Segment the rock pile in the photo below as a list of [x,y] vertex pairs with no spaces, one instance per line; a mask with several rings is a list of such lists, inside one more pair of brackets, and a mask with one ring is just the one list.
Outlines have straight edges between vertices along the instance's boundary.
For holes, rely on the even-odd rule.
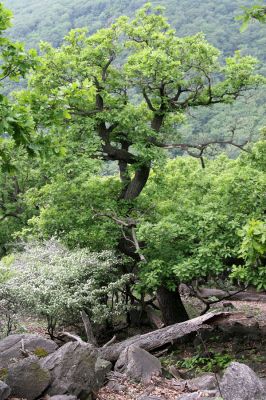
[[[12,335],[0,341],[0,400],[5,400],[11,397],[34,400],[44,396],[53,400],[90,400],[105,385],[107,374],[112,370],[112,364],[98,356],[101,352],[95,347],[84,342],[69,342],[59,348],[54,342],[36,335]],[[266,400],[265,384],[249,367],[244,364],[232,362],[221,377],[211,373],[189,380],[176,379],[174,384],[177,388],[175,400],[205,400],[209,399],[238,400]],[[158,380],[162,372],[160,361],[143,349],[132,344],[122,352],[115,365],[113,374],[138,382],[144,387],[154,378]],[[168,400],[166,396],[149,392],[143,392],[135,399],[140,400]],[[115,392],[126,392],[127,388],[122,382],[111,380],[106,387]]]

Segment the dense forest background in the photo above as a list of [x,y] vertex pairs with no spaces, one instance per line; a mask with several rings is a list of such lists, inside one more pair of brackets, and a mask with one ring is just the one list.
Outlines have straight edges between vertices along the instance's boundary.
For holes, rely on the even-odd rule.
[[[24,42],[27,48],[36,47],[40,41],[47,41],[58,47],[62,42],[63,38],[71,28],[84,27],[91,33],[102,27],[107,27],[120,15],[132,16],[136,10],[144,4],[145,0],[132,1],[124,0],[103,1],[81,0],[74,1],[68,0],[48,0],[44,1],[26,0],[5,0],[4,4],[14,12],[14,25],[8,34],[13,38]],[[249,54],[259,58],[258,69],[261,73],[265,72],[266,27],[253,22],[245,32],[240,32],[240,23],[234,18],[241,13],[241,7],[253,5],[253,1],[236,1],[224,0],[217,2],[206,0],[199,2],[195,0],[162,0],[153,2],[154,6],[158,4],[164,6],[171,25],[176,29],[178,36],[192,35],[198,32],[204,32],[208,41],[219,49],[226,56],[232,55],[236,50],[240,50],[242,54]],[[264,90],[251,93],[239,100],[233,105],[220,105],[214,109],[204,110],[194,110],[185,126],[180,131],[189,139],[201,141],[208,137],[225,139],[231,136],[232,129],[236,132],[239,143],[248,137],[253,140],[258,138],[260,129],[266,124],[266,117],[262,107],[266,100]],[[239,152],[235,149],[227,149],[234,158]]]

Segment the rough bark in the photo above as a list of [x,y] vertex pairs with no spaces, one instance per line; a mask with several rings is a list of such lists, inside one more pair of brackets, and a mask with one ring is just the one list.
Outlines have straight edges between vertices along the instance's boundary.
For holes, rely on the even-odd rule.
[[159,306],[163,317],[163,321],[165,325],[170,325],[188,320],[189,318],[180,296],[178,288],[177,287],[175,291],[171,291],[164,286],[158,288],[157,293],[156,293]]
[[178,340],[193,332],[197,332],[202,329],[207,329],[211,327],[213,323],[217,322],[217,320],[230,317],[230,313],[225,313],[221,312],[219,313],[211,313],[180,323],[176,324],[148,333],[142,335],[138,335],[116,344],[114,344],[108,347],[99,349],[99,353],[100,357],[109,361],[116,361],[123,350],[133,344],[148,351],[156,350],[168,344],[172,344]]
[[141,192],[145,186],[149,177],[150,170],[150,166],[143,165],[136,170],[134,178],[131,181],[127,187],[123,196],[123,200],[132,200],[136,198]]
[[250,301],[261,302],[266,303],[266,292],[259,292],[261,293],[250,291],[246,291],[234,294],[236,292],[234,291],[230,291],[228,292],[218,289],[201,288],[199,291],[200,296],[207,299],[209,297],[216,297],[221,300],[225,298],[227,299],[241,301]]

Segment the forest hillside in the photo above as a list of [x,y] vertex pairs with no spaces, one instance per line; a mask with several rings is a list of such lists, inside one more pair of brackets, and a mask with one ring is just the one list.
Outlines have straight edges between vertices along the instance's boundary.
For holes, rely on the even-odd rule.
[[[132,1],[128,0],[76,0],[75,2],[68,0],[4,0],[4,4],[14,12],[14,25],[9,34],[13,38],[24,42],[27,48],[36,47],[40,41],[49,41],[55,46],[59,45],[68,31],[74,28],[86,27],[91,34],[101,27],[106,27],[117,17],[124,14],[132,16],[137,9],[144,4],[145,0]],[[251,0],[239,1],[223,0],[218,2],[210,0],[199,1],[195,0],[160,0],[152,3],[164,6],[170,22],[179,36],[190,35],[200,32],[204,33],[208,41],[218,48],[225,56],[232,55],[236,50],[240,50],[243,55],[248,54],[258,58],[258,70],[265,74],[264,68],[266,41],[266,28],[255,23],[251,23],[248,30],[241,33],[239,28],[242,24],[234,19],[241,13],[241,6],[254,4]],[[253,140],[258,138],[260,129],[266,124],[266,117],[262,107],[265,102],[265,95],[263,89],[261,93],[250,93],[242,98],[235,104],[230,106],[224,105],[219,106],[214,110],[194,110],[192,116],[188,118],[189,124],[179,131],[193,138],[205,138],[211,136],[215,138],[225,138],[230,137],[232,130],[236,131],[239,141],[248,135]],[[235,156],[237,152],[231,149],[231,155]]]

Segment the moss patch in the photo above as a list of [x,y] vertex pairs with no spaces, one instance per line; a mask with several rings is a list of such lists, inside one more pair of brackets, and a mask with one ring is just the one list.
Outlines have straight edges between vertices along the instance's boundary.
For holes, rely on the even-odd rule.
[[33,354],[40,358],[46,357],[49,353],[43,348],[42,347],[37,347],[34,351],[33,353],[35,353]]

